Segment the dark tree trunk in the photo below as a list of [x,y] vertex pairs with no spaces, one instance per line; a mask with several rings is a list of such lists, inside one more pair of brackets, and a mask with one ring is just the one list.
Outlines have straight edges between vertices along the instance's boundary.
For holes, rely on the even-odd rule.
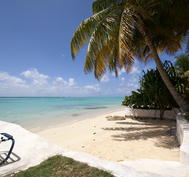
[[172,83],[171,82],[168,75],[164,69],[162,63],[155,47],[152,42],[151,37],[149,33],[145,28],[144,24],[140,18],[137,24],[138,28],[140,32],[143,36],[145,40],[146,43],[150,49],[152,53],[158,70],[160,74],[163,81],[171,94],[178,105],[181,109],[183,111],[189,111],[189,106],[188,102],[184,100],[176,90]]
[[161,108],[163,109],[160,109],[160,119],[163,120],[164,112],[165,112],[165,108]]

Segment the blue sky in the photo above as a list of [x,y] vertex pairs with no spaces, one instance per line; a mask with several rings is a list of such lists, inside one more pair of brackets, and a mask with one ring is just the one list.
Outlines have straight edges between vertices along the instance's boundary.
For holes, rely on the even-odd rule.
[[91,15],[91,10],[92,0],[27,0],[2,0],[0,3],[0,96],[124,96],[129,94],[131,90],[135,90],[138,86],[138,78],[142,73],[142,69],[155,66],[154,65],[153,61],[148,62],[146,66],[140,62],[136,62],[131,73],[120,72],[119,78],[115,78],[112,74],[107,73],[100,82],[95,79],[92,73],[87,75],[83,71],[83,66],[85,59],[85,49],[81,50],[74,63],[71,59],[70,50],[70,41],[73,33],[80,22]]

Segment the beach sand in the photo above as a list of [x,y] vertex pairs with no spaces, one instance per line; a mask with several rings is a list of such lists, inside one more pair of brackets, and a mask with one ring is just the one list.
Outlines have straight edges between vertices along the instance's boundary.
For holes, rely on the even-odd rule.
[[55,143],[67,149],[78,151],[86,152],[96,156],[102,158],[109,160],[118,161],[131,160],[147,158],[162,160],[175,161],[179,161],[179,149],[178,144],[174,135],[176,125],[175,121],[146,119],[137,119],[126,118],[126,120],[120,120],[108,121],[106,117],[109,116],[124,116],[124,111],[117,112],[106,114],[96,117],[89,117],[89,119],[82,120],[71,124],[60,124],[56,126],[36,132],[39,135],[54,143]]

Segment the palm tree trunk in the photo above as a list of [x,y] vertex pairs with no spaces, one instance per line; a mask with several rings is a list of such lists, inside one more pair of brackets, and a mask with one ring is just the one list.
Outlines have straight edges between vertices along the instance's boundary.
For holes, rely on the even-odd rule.
[[189,105],[180,95],[176,90],[172,83],[171,82],[168,75],[164,69],[162,63],[155,47],[152,42],[151,37],[149,33],[145,28],[144,24],[140,18],[137,24],[138,28],[140,32],[143,36],[145,40],[145,41],[152,53],[158,70],[160,74],[162,79],[167,87],[169,91],[178,105],[181,109],[183,111],[189,111]]

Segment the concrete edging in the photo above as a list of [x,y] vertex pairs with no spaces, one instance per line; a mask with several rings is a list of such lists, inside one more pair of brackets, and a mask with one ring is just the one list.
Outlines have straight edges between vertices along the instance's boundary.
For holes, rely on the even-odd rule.
[[[131,117],[136,118],[134,117],[149,118],[160,118],[160,110],[146,109],[135,109],[127,107],[125,110],[125,116]],[[176,114],[178,113],[177,109],[173,109],[171,110],[167,110],[165,111],[163,116],[165,120],[166,119],[170,119],[175,120],[176,118]]]
[[185,164],[189,165],[189,123],[184,117],[181,113],[179,113],[176,118],[177,122],[177,138],[180,145],[180,162]]

